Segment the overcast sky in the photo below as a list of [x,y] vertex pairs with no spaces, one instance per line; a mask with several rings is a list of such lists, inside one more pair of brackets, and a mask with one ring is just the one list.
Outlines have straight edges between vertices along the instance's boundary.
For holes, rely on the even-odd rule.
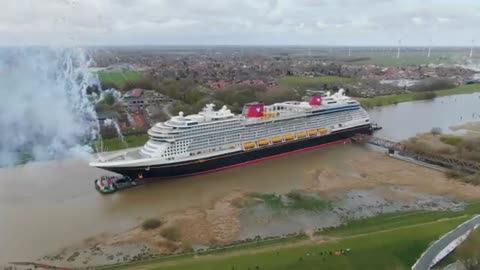
[[431,39],[434,45],[457,45],[470,46],[474,38],[480,43],[480,0],[0,0],[2,9],[0,16],[0,45],[47,45],[70,44],[93,45],[153,45],[192,44],[307,45],[396,45],[400,39],[404,45],[428,45]]

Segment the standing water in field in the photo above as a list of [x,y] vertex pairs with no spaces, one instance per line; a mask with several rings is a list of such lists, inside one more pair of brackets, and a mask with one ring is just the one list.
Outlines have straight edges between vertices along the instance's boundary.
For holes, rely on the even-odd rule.
[[93,103],[87,95],[87,86],[98,85],[98,78],[87,71],[90,61],[83,50],[78,48],[61,49],[45,48],[24,48],[20,49],[5,49],[0,52],[0,90],[4,101],[0,107],[0,129],[2,133],[0,137],[0,167],[16,165],[31,160],[44,160],[69,156],[88,155],[92,150],[89,145],[98,135],[99,126]]

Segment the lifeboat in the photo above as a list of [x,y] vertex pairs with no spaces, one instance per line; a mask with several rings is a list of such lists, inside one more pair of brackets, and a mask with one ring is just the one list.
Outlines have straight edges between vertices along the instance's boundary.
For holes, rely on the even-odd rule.
[[251,142],[248,142],[243,144],[244,149],[250,149],[255,147],[255,143]]
[[309,136],[313,136],[317,135],[317,130],[309,130],[308,133]]
[[294,135],[292,134],[288,134],[284,135],[284,137],[285,141],[293,140],[294,139]]
[[259,146],[264,146],[269,144],[269,141],[265,139],[264,139],[257,141],[257,142]]
[[329,131],[328,130],[327,128],[322,128],[318,129],[319,133],[324,134],[325,134]]
[[297,134],[297,138],[302,138],[306,137],[306,132],[298,132]]
[[274,137],[271,139],[272,143],[277,143],[282,142],[282,137]]

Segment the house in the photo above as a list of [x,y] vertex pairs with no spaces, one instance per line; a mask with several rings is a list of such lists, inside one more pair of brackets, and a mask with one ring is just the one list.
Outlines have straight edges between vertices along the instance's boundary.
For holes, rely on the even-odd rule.
[[172,102],[170,98],[164,95],[157,93],[152,90],[146,90],[137,88],[131,90],[127,92],[123,95],[123,101],[125,105],[130,109],[135,109],[144,108],[148,106],[166,104],[164,103]]

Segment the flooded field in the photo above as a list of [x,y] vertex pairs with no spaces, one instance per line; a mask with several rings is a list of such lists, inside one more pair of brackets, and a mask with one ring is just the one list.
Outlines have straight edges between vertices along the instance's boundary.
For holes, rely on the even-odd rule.
[[[341,208],[346,209],[356,203],[351,197],[364,196],[366,191],[379,186],[402,186],[416,194],[413,202],[424,197],[424,201],[434,200],[449,207],[449,199],[434,197],[446,195],[468,200],[480,198],[480,190],[461,184],[449,182],[441,173],[398,161],[384,158],[381,154],[369,156],[370,150],[358,145],[343,144],[213,174],[158,182],[108,196],[98,195],[93,186],[93,180],[106,172],[88,166],[85,160],[67,160],[36,163],[18,167],[0,169],[0,263],[18,260],[32,260],[76,243],[83,243],[91,237],[105,233],[114,234],[126,231],[136,226],[146,218],[167,216],[186,209],[211,209],[218,201],[235,192],[246,193],[250,192],[283,194],[293,190],[308,190],[338,200]],[[451,126],[480,119],[480,94],[438,98],[433,101],[405,103],[378,109],[371,112],[372,120],[385,127],[376,135],[398,141],[438,126],[446,130]],[[258,220],[244,218],[239,221],[240,227],[233,238],[249,237],[255,232],[260,232]],[[369,205],[375,210],[384,205],[377,192],[364,202]],[[292,229],[293,224],[286,219],[276,232],[284,233]],[[411,204],[406,202],[388,206],[394,209],[401,208]],[[332,216],[329,221],[333,226],[340,221],[339,216]],[[419,176],[424,181],[416,181]],[[434,193],[432,197],[424,193]],[[366,174],[369,180],[364,180]],[[346,194],[343,198],[339,194]]]

